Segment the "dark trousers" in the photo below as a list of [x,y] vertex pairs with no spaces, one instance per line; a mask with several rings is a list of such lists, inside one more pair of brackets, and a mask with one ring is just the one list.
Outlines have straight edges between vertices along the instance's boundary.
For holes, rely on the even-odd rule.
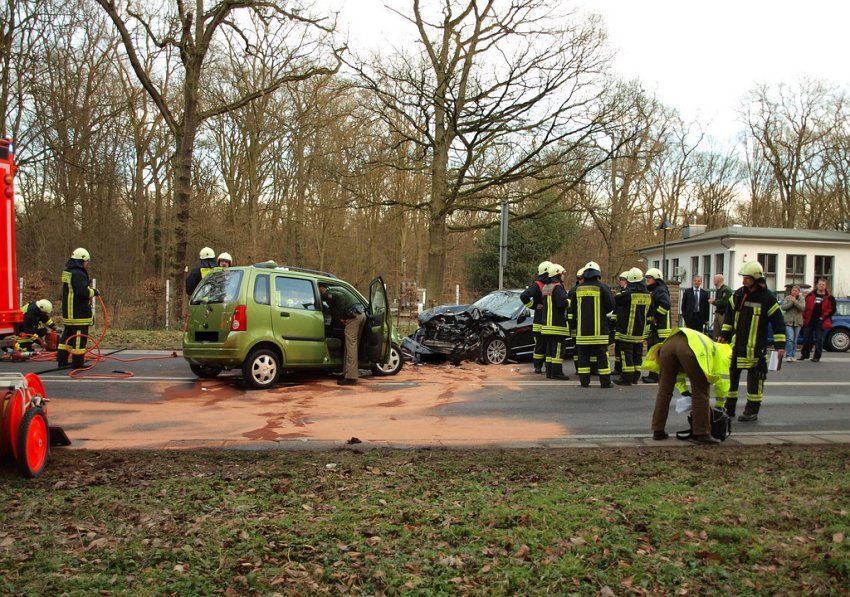
[[634,373],[639,370],[642,363],[643,349],[643,342],[636,342],[616,341],[615,346],[617,360],[620,365],[619,370],[623,377],[631,380]]
[[[85,360],[85,351],[87,343],[89,326],[66,325],[59,341],[57,353],[57,363],[60,365],[67,365],[69,352],[72,354],[72,366],[79,368],[83,367]],[[70,337],[71,343],[67,344]]]
[[607,344],[595,344],[591,345],[576,345],[577,360],[577,371],[579,375],[581,385],[586,387],[590,381],[592,357],[595,357],[601,384],[601,385],[606,386],[610,385],[610,381],[611,371],[608,359]]
[[803,328],[803,344],[801,354],[801,358],[807,358],[810,356],[812,345],[814,345],[814,358],[820,360],[823,346],[824,332],[820,321],[816,321]]
[[661,369],[651,425],[653,431],[664,431],[669,411],[669,407],[678,374],[681,370],[688,376],[691,395],[693,435],[710,435],[711,429],[709,393],[709,383],[684,334],[675,334],[666,341],[659,351],[658,360]]
[[730,370],[730,385],[727,399],[737,399],[738,395],[738,389],[742,371],[748,371],[747,378],[747,393],[746,397],[748,402],[761,402],[763,398],[763,393],[764,383],[766,376],[766,363],[747,369],[742,369],[737,367],[733,364]]
[[533,335],[535,344],[534,343],[533,362],[535,370],[541,369],[546,357],[547,347],[547,341],[545,336],[539,332],[535,332]]

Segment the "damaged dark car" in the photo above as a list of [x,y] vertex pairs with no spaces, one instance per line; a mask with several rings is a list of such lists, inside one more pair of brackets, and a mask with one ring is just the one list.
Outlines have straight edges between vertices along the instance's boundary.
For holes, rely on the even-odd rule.
[[[533,314],[520,300],[521,290],[498,290],[490,293],[470,305],[439,306],[423,312],[419,317],[419,329],[402,341],[402,351],[406,358],[416,363],[438,363],[448,361],[456,365],[465,360],[473,360],[485,364],[502,364],[510,362],[531,361],[534,349],[534,341],[532,329]],[[574,340],[570,338],[567,344],[567,354],[571,353],[574,347]]]

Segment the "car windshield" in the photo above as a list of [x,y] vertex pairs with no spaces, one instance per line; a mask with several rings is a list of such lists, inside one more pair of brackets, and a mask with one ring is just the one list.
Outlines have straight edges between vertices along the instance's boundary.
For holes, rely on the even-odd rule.
[[505,292],[493,292],[481,298],[472,305],[482,311],[488,311],[505,318],[511,318],[522,306],[522,302],[517,294]]
[[196,290],[192,297],[190,304],[195,305],[200,304],[223,303],[230,303],[235,301],[238,296],[243,272],[243,270],[227,269],[212,272],[206,276]]

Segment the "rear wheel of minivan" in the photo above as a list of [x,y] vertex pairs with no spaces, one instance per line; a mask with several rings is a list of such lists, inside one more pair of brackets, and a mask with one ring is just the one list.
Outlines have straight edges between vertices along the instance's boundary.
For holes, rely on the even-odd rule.
[[243,377],[253,389],[265,389],[271,387],[276,381],[280,372],[280,361],[275,352],[269,349],[259,348],[251,352],[242,367]]

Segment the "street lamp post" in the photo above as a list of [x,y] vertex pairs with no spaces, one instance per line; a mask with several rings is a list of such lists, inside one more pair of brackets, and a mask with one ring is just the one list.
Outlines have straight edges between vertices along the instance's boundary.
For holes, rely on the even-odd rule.
[[667,220],[665,215],[662,221],[662,223],[655,229],[663,231],[662,258],[662,271],[665,283],[668,281],[668,271],[666,255],[667,241],[667,231],[675,227],[674,225]]

